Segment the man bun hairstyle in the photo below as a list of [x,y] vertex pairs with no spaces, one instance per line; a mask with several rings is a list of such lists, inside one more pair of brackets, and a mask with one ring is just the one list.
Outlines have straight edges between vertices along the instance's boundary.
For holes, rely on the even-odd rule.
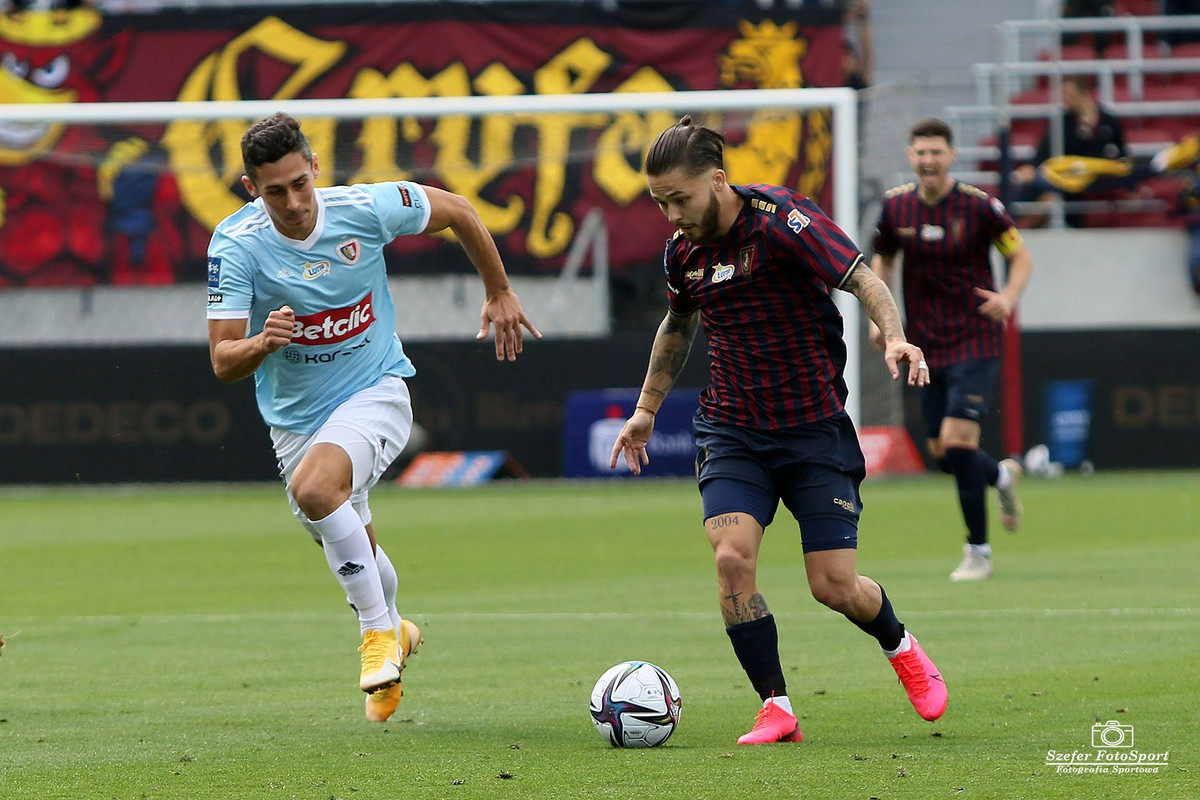
[[299,121],[287,114],[280,111],[253,124],[244,134],[241,140],[241,147],[245,174],[255,183],[258,168],[264,164],[274,162],[293,152],[300,152],[308,163],[312,163],[312,152],[308,140],[301,131]]
[[645,161],[645,171],[648,176],[660,176],[678,167],[683,167],[690,178],[694,177],[711,168],[723,169],[723,150],[725,139],[722,134],[708,127],[693,124],[691,115],[685,115],[674,125],[661,132],[649,149]]
[[947,145],[953,146],[953,136],[952,131],[948,124],[938,118],[926,118],[914,124],[910,132],[910,143],[915,139],[921,137],[940,137],[945,139]]

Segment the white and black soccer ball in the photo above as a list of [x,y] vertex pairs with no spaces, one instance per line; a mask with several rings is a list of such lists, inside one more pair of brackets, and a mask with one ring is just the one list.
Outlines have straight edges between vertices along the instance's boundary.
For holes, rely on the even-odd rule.
[[651,663],[633,660],[617,664],[605,671],[596,683],[591,694],[590,709],[592,720],[598,732],[614,747],[631,748],[655,747],[666,741],[674,731],[679,721],[681,712],[681,697],[676,683],[666,671]]

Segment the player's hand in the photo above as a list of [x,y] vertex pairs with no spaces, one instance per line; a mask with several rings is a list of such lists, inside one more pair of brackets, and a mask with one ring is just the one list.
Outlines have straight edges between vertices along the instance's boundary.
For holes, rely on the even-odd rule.
[[648,411],[638,408],[623,427],[614,444],[610,460],[610,469],[615,469],[619,458],[623,455],[626,463],[634,475],[640,475],[642,465],[649,463],[646,446],[653,431],[655,417]]
[[892,380],[897,380],[900,375],[899,365],[906,362],[909,367],[907,383],[910,386],[924,387],[929,383],[929,370],[920,348],[906,341],[895,339],[887,344],[884,356]]
[[495,349],[497,360],[515,361],[518,354],[523,351],[523,326],[539,340],[542,336],[524,313],[519,299],[513,290],[509,288],[485,299],[481,313],[481,327],[476,337],[477,341],[486,338],[490,327],[495,325]]
[[977,312],[995,321],[1007,321],[1011,316],[1015,307],[1015,302],[1002,293],[990,291],[976,286],[973,291],[977,296],[983,299],[983,303],[977,308]]
[[871,342],[875,347],[881,351],[886,351],[886,342],[882,331],[874,321],[869,321],[868,335]]
[[293,309],[289,306],[285,305],[279,309],[269,312],[261,335],[264,349],[268,353],[273,353],[289,343],[293,335],[295,316]]

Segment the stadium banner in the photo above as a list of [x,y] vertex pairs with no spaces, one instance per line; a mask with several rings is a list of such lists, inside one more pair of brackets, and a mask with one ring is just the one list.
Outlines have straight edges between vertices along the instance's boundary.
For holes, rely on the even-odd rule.
[[1030,444],[1045,443],[1051,446],[1051,456],[1077,466],[1086,458],[1097,470],[1131,468],[1200,468],[1200,332],[1200,328],[1155,331],[1027,332],[1022,335],[1026,440]]
[[[165,345],[161,347],[16,349],[0,351],[0,484],[276,480],[277,472],[267,432],[255,405],[251,380],[225,386],[212,375],[206,347]],[[416,420],[428,451],[504,451],[535,477],[563,476],[568,461],[587,451],[564,452],[562,439],[571,393],[641,385],[654,329],[622,329],[609,338],[526,341],[524,356],[513,363],[497,363],[491,342],[413,342],[405,346],[418,371],[409,381]],[[1200,330],[1023,333],[1027,442],[1043,442],[1044,387],[1057,380],[1089,380],[1091,385],[1090,435],[1086,454],[1099,470],[1200,466]],[[703,386],[708,380],[706,344],[700,339],[677,381],[680,387]],[[922,442],[916,392],[905,392],[911,436]],[[998,453],[998,424],[984,425],[985,448]],[[668,396],[695,403],[694,389]],[[415,455],[406,451],[396,472]]]
[[[218,12],[178,10],[105,16],[93,7],[0,15],[0,42],[7,64],[0,76],[0,103],[494,96],[837,86],[842,84],[842,30],[839,10],[822,5],[795,11],[680,1],[606,6],[555,2],[233,5]],[[203,279],[207,241],[214,225],[245,202],[239,141],[251,119],[214,121],[177,120],[168,124],[81,124],[17,123],[0,125],[0,287],[156,284]],[[497,240],[510,272],[556,274],[587,211],[600,209],[610,230],[622,232],[609,245],[614,273],[656,262],[670,228],[647,193],[639,167],[653,136],[676,120],[678,111],[524,114],[428,119],[302,120],[319,162],[319,185],[409,179],[445,188],[470,199]],[[727,167],[732,181],[791,185],[829,207],[833,140],[828,110],[776,110],[697,116],[728,132]],[[396,273],[472,272],[460,249],[446,238],[402,237],[388,249],[389,269]]]
[[[625,422],[633,413],[640,395],[639,387],[570,392],[566,397],[563,430],[563,464],[565,478],[634,477],[623,457],[618,459],[616,468],[609,468],[612,448]],[[667,396],[656,414],[653,434],[647,444],[648,463],[642,466],[642,474],[648,476],[687,476],[695,474],[695,443],[692,431],[692,419],[699,405],[699,389],[675,387]]]

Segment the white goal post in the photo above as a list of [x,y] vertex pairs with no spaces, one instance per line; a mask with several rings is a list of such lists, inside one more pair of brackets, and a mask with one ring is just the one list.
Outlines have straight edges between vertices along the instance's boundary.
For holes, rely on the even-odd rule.
[[[281,110],[302,119],[361,120],[384,117],[398,119],[432,119],[453,115],[472,117],[509,114],[672,112],[677,114],[707,112],[804,111],[826,109],[831,111],[833,198],[832,219],[853,238],[858,236],[858,141],[857,94],[848,88],[810,88],[555,95],[482,96],[361,99],[357,98],[184,102],[116,102],[60,104],[0,104],[0,118],[6,125],[69,124],[150,124],[189,120],[213,122],[251,121]],[[80,304],[78,292],[63,290],[6,290],[0,296],[0,326],[0,346],[29,346],[32,341],[9,339],[20,319],[25,336],[36,334],[35,318],[62,319],[53,310],[40,308],[60,297],[77,310]],[[861,405],[859,306],[854,298],[840,291],[834,295],[846,321],[848,412],[858,422]],[[532,318],[562,316],[561,310],[538,308],[536,302],[524,303]],[[190,289],[179,297],[180,312],[198,316]],[[131,291],[109,286],[83,290],[94,296]],[[560,288],[544,293],[547,304],[562,300],[565,292]],[[170,289],[154,289],[162,305],[171,306]],[[603,265],[597,265],[593,280],[605,278]],[[165,308],[161,318],[179,320],[177,314]],[[577,265],[565,279],[576,281]],[[516,279],[525,301],[523,277]],[[170,341],[147,334],[146,341]],[[206,342],[201,327],[196,338]],[[594,237],[597,233],[593,224],[587,230]]]

